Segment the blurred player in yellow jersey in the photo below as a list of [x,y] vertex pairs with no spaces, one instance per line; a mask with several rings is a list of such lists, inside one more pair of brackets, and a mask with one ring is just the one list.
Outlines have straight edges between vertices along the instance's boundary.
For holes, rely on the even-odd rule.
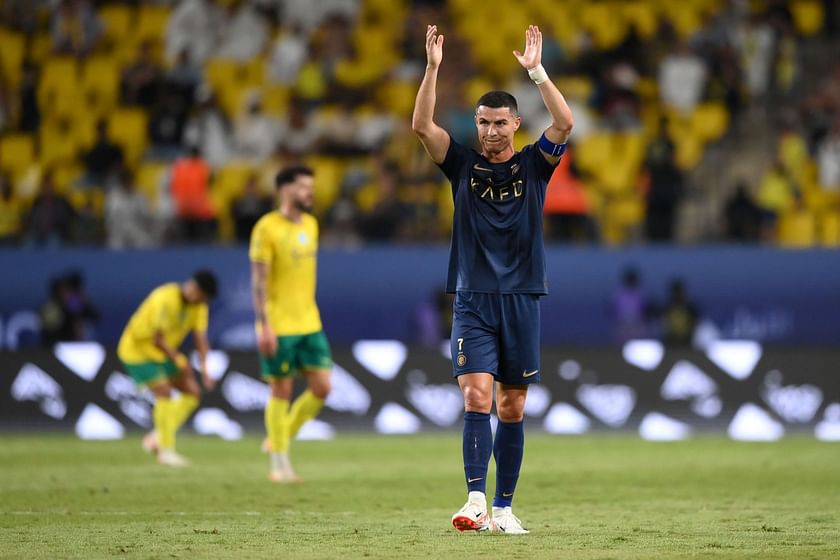
[[[327,339],[323,332],[319,311],[315,300],[318,239],[318,223],[310,213],[313,203],[314,175],[310,167],[293,166],[282,170],[276,178],[279,208],[261,218],[252,230],[249,254],[251,262],[253,301],[256,319],[256,330],[262,374],[270,385],[271,393],[265,411],[265,418],[270,456],[270,480],[283,483],[301,481],[293,470],[289,457],[290,442],[304,423],[318,415],[330,390],[331,353]],[[306,378],[308,387],[294,402],[290,403],[294,377],[300,373]]]
[[[143,449],[156,453],[159,464],[177,467],[187,466],[189,462],[175,451],[175,433],[198,406],[200,390],[187,356],[177,351],[188,334],[192,332],[196,349],[198,353],[203,385],[209,391],[214,383],[207,370],[206,360],[209,349],[206,333],[208,324],[208,302],[216,296],[217,282],[212,272],[199,269],[184,283],[167,283],[153,290],[131,317],[119,341],[118,355],[128,373],[138,385],[148,385],[155,398],[153,413],[154,430],[144,438]],[[180,398],[172,399],[173,386],[181,393]]]

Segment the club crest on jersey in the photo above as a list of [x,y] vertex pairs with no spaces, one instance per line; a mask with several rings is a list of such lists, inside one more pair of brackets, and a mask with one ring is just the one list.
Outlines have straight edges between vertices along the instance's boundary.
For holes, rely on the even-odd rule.
[[298,235],[298,239],[301,244],[303,244],[307,243],[308,239],[308,237],[305,232],[300,232]]
[[460,367],[466,366],[467,360],[466,356],[462,353],[459,353],[457,357],[457,365]]

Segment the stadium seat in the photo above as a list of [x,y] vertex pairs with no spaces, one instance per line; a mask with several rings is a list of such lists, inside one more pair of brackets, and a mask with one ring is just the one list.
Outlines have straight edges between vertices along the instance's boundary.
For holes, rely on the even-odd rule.
[[120,145],[123,149],[126,162],[130,167],[135,168],[146,149],[148,140],[147,121],[147,115],[143,110],[137,109],[121,108],[114,111],[109,118],[108,125],[108,135],[111,140]]
[[608,133],[604,132],[596,132],[585,137],[577,141],[575,145],[575,159],[578,166],[581,170],[594,174],[608,162],[611,141]]
[[104,6],[98,10],[98,17],[103,24],[104,30],[103,35],[110,45],[116,48],[130,36],[133,30],[133,26],[136,21],[136,16],[133,10],[129,6],[118,4],[110,4]]
[[819,241],[822,246],[834,248],[840,247],[840,211],[836,208],[832,211],[823,213],[820,218],[819,223]]
[[604,206],[602,214],[603,220],[603,237],[605,242],[612,245],[620,244],[633,239],[637,234],[638,227],[644,218],[645,211],[644,202],[640,197],[629,195],[610,200]]
[[162,45],[166,29],[170,14],[170,8],[158,5],[141,4],[138,10],[137,16],[133,30],[133,38],[136,46],[143,42],[149,40],[153,41],[156,45]]
[[135,184],[139,192],[144,193],[151,208],[156,209],[160,201],[160,196],[162,192],[166,190],[169,168],[168,164],[150,162],[141,164],[137,171],[135,179]]
[[48,58],[52,55],[52,39],[51,34],[47,31],[43,31],[34,33],[27,42],[27,46],[25,58],[37,66],[41,67]]
[[228,117],[235,117],[241,111],[243,94],[254,89],[261,88],[264,81],[264,59],[257,59],[247,64],[225,59],[213,59],[205,65],[205,78],[212,88],[222,109]]
[[80,154],[80,147],[73,132],[73,121],[66,117],[62,117],[55,120],[42,123],[39,132],[39,162],[44,170],[58,165],[71,163],[76,161]]
[[244,165],[232,164],[220,169],[215,175],[212,182],[210,195],[217,210],[217,216],[220,238],[224,241],[231,241],[234,237],[234,225],[231,213],[232,202],[243,192],[246,183],[254,171],[250,166]]
[[805,36],[811,36],[816,34],[823,28],[824,24],[825,16],[822,3],[818,0],[795,0],[789,3],[789,8],[793,17],[793,22],[797,32]]
[[320,215],[326,212],[332,205],[339,196],[346,163],[337,158],[322,156],[313,156],[306,160],[307,164],[312,167],[318,180],[318,187],[315,191],[314,196],[315,211]]
[[408,118],[413,112],[417,90],[417,84],[413,81],[396,81],[390,80],[377,88],[376,95],[377,104],[388,112],[398,116]]
[[806,209],[795,209],[785,213],[780,217],[779,224],[779,243],[782,247],[791,248],[805,248],[814,246],[816,242],[816,221],[813,213]]
[[582,5],[579,13],[580,23],[585,30],[589,31],[597,47],[606,50],[618,46],[627,34],[628,28],[627,22],[624,18],[624,12],[621,8],[621,2],[616,2],[604,1],[600,2],[587,2]]
[[716,141],[722,137],[727,131],[729,124],[729,117],[727,109],[723,103],[713,103],[712,102],[699,104],[691,115],[691,126],[694,135],[704,142]]
[[51,167],[53,182],[57,192],[67,195],[71,195],[73,191],[73,186],[83,174],[84,170],[78,162],[74,161],[61,161]]
[[7,85],[13,88],[18,87],[21,81],[24,55],[25,51],[25,40],[23,35],[0,26],[0,72],[7,82]]
[[98,116],[104,116],[111,112],[118,102],[120,85],[120,67],[118,62],[115,58],[108,56],[98,56],[87,59],[84,64],[81,84],[87,111],[92,112]]
[[649,2],[645,0],[631,0],[620,3],[620,8],[626,21],[634,27],[639,36],[644,39],[652,39],[657,31],[658,25],[658,18],[653,5]]
[[43,115],[48,117],[53,115],[72,116],[83,108],[79,89],[78,68],[77,59],[69,57],[52,57],[44,64],[38,88],[38,103]]
[[0,138],[0,170],[9,174],[15,183],[23,175],[35,159],[35,144],[32,136],[27,134],[14,134]]

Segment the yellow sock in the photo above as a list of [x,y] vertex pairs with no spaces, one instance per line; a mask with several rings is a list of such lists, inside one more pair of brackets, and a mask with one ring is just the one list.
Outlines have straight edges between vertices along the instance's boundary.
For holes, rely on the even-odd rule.
[[313,394],[310,390],[306,390],[294,401],[290,412],[289,437],[293,439],[304,423],[311,419],[315,418],[323,407],[324,401]]
[[271,397],[268,402],[265,411],[265,419],[266,429],[271,446],[271,450],[276,453],[284,453],[288,452],[289,444],[289,401],[285,399],[279,399]]
[[199,403],[199,399],[194,395],[186,393],[182,393],[179,399],[172,400],[170,406],[171,421],[173,422],[174,430],[177,431],[197,407]]
[[173,450],[175,443],[175,430],[172,423],[172,416],[171,411],[173,402],[170,398],[162,398],[158,397],[155,401],[153,412],[153,417],[154,427],[157,434],[160,448],[163,449]]

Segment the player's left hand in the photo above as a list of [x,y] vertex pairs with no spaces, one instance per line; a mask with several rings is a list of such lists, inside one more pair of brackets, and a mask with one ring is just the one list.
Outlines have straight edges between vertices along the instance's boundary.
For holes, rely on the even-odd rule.
[[525,49],[524,54],[517,50],[513,51],[513,55],[517,58],[518,62],[527,70],[533,69],[541,64],[542,40],[542,36],[538,27],[534,25],[530,25],[526,30],[525,35]]

